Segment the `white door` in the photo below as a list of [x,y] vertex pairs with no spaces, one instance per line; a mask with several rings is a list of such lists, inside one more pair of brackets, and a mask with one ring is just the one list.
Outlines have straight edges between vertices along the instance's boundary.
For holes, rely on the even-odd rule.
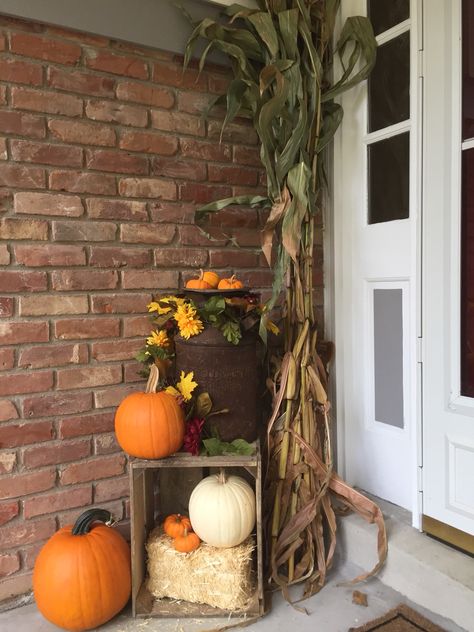
[[[474,0],[429,0],[426,7],[425,52],[425,132],[423,322],[423,397],[424,417],[423,440],[423,512],[426,517],[474,535],[474,318],[474,229]],[[463,58],[462,34],[464,34],[464,73]],[[464,83],[464,107],[461,101]],[[464,19],[464,33],[461,27]]]
[[345,0],[342,4],[343,21],[347,16],[367,14],[367,5],[379,45],[377,63],[368,83],[346,93],[341,99],[344,112],[343,123],[335,145],[334,216],[335,329],[338,439],[338,468],[351,484],[413,511],[417,501],[417,426],[417,365],[416,358],[418,289],[417,276],[417,228],[419,204],[417,183],[418,145],[417,110],[418,80],[417,65],[418,36],[417,1],[394,3],[390,0]]

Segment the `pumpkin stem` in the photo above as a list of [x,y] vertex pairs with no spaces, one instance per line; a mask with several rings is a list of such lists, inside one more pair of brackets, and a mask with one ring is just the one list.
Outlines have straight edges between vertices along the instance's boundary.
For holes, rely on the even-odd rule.
[[227,481],[227,476],[225,470],[222,468],[220,468],[220,471],[218,475],[218,482],[221,484],[225,484]]
[[186,526],[184,529],[183,537],[186,538],[188,535],[188,530]]
[[145,393],[155,393],[159,382],[160,374],[159,370],[156,364],[152,364],[149,377],[146,386]]
[[82,513],[77,519],[72,529],[72,535],[84,535],[90,532],[93,522],[99,521],[109,525],[113,523],[113,515],[107,510],[99,508],[92,508]]
[[203,269],[200,269],[200,274],[198,278],[198,280],[203,280],[204,274],[204,273]]

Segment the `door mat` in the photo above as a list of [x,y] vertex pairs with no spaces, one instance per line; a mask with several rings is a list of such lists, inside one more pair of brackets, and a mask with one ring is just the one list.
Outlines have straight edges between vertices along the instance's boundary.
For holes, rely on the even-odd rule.
[[386,613],[386,614],[359,627],[353,627],[348,632],[443,632],[447,631],[436,625],[414,610],[403,604],[400,605]]

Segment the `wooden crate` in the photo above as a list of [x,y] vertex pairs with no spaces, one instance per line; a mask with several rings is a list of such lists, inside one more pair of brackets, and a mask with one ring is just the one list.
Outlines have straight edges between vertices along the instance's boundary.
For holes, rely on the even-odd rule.
[[251,456],[227,456],[209,457],[193,456],[188,453],[178,453],[168,458],[157,460],[132,459],[130,463],[130,487],[132,586],[132,611],[134,617],[208,617],[228,616],[231,612],[206,605],[168,599],[156,599],[146,588],[146,555],[145,544],[149,534],[163,516],[160,507],[160,477],[167,469],[183,470],[183,475],[191,468],[195,469],[200,479],[208,475],[210,469],[219,467],[232,468],[232,473],[244,476],[244,471],[249,473],[254,481],[256,500],[256,524],[254,534],[256,541],[255,563],[256,589],[245,615],[250,616],[262,615],[264,611],[262,517],[261,488],[261,460],[259,446],[256,444],[256,453]]

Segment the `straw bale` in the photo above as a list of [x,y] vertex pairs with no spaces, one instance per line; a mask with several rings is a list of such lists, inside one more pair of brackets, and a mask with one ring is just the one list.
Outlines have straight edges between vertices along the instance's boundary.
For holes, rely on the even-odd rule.
[[254,591],[252,579],[252,555],[255,545],[251,536],[241,544],[231,548],[218,548],[202,543],[198,549],[189,553],[182,553],[175,550],[170,537],[162,533],[161,527],[157,527],[151,533],[146,546],[148,557],[148,574],[147,589],[157,598],[169,598],[204,604],[231,611],[246,609]]

